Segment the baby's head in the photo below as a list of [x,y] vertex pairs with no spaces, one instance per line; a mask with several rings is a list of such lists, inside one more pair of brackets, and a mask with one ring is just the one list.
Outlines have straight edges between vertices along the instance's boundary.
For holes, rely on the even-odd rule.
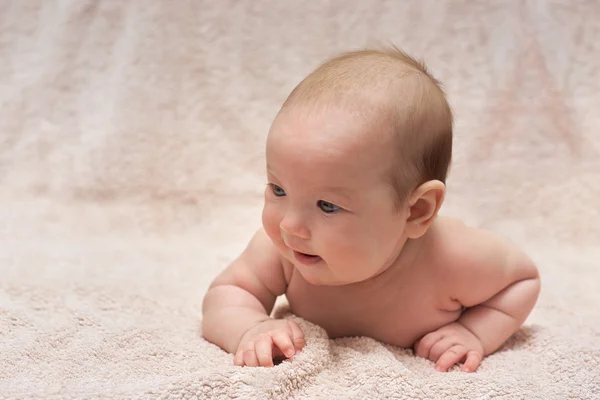
[[[294,89],[282,107],[272,126],[267,142],[267,162],[269,181],[263,215],[263,223],[268,234],[285,256],[297,265],[305,277],[314,283],[339,284],[364,280],[386,268],[397,258],[407,240],[417,238],[424,234],[443,202],[444,186],[452,152],[452,113],[438,82],[430,75],[423,64],[414,60],[399,50],[394,48],[383,50],[368,50],[346,53],[327,62],[315,70]],[[373,268],[352,268],[348,255],[361,264],[373,264]],[[322,264],[329,272],[329,277],[324,277],[317,266]],[[316,254],[316,258],[303,257],[301,253]],[[346,265],[345,271],[338,271],[342,264]]]

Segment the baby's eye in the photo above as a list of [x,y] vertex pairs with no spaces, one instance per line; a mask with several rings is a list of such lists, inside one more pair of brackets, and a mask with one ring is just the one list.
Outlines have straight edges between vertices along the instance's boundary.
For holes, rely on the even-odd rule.
[[338,206],[334,204],[321,200],[320,199],[317,203],[318,206],[323,212],[328,213],[334,213],[342,209]]
[[271,184],[272,190],[275,196],[280,197],[285,196],[286,194],[284,190],[284,189],[277,185],[273,184]]

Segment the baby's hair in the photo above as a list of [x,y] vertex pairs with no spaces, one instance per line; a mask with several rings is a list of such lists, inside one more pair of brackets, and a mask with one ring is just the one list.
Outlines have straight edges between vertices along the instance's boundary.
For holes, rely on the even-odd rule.
[[380,49],[368,49],[344,53],[324,63],[301,82],[291,93],[281,109],[297,106],[314,110],[334,106],[349,106],[367,115],[367,119],[380,128],[391,129],[397,139],[397,150],[390,173],[390,182],[396,192],[398,205],[403,204],[414,189],[429,180],[438,180],[445,183],[452,156],[453,115],[439,81],[431,75],[424,63],[416,60],[401,50],[393,46]]

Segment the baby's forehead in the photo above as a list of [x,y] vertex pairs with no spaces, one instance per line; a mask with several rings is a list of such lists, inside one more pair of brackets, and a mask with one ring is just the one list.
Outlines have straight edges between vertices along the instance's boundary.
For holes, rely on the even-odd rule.
[[382,115],[367,104],[358,105],[338,104],[307,105],[301,104],[281,110],[272,125],[269,136],[277,139],[300,143],[327,143],[335,147],[371,147],[374,142],[382,142],[391,139],[391,127]]
[[337,140],[327,135],[316,135],[296,136],[289,134],[282,134],[275,137],[267,146],[267,162],[282,165],[288,165],[300,171],[319,174],[328,173],[336,175],[340,174],[355,173],[360,168],[372,170],[375,163],[382,165],[386,157],[382,152],[382,147],[370,146],[359,140],[342,138]]
[[384,175],[389,169],[392,163],[392,146],[380,137],[374,137],[375,133],[368,131],[369,127],[349,117],[334,113],[313,118],[300,115],[283,115],[273,126],[267,142],[267,163],[279,169],[284,169],[288,172],[300,172],[305,174],[320,175],[326,174],[334,180],[345,180],[359,174],[364,177],[367,172],[380,175]]

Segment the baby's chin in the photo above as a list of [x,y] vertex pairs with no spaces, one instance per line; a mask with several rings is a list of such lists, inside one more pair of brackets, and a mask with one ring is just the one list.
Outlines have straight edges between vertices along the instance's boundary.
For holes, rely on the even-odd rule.
[[306,282],[315,286],[342,286],[355,283],[354,281],[346,279],[341,279],[333,275],[331,271],[323,261],[321,261],[322,265],[318,269],[316,268],[307,267],[294,263],[294,266]]
[[296,268],[300,273],[305,281],[310,284],[316,286],[339,286],[343,285],[333,280],[327,279],[327,277],[322,274],[316,274],[308,273],[300,268]]

